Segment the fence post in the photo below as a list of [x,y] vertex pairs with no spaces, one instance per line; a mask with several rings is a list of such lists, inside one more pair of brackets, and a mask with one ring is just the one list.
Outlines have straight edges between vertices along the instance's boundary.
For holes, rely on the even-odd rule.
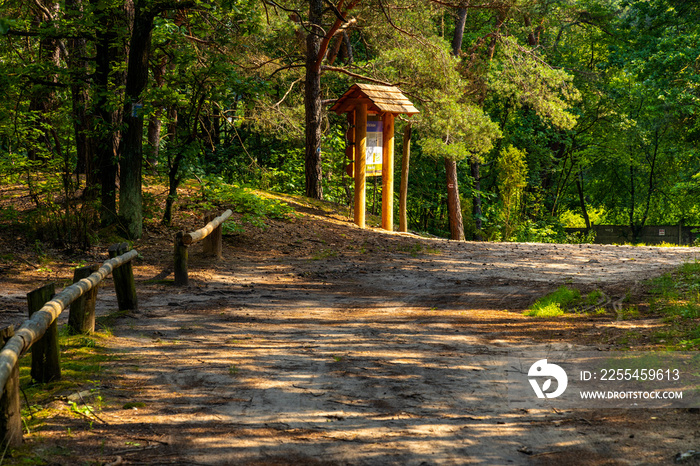
[[[68,325],[70,329],[73,333],[84,334],[94,333],[95,324],[95,308],[99,284],[96,285],[76,300],[70,305]],[[88,277],[99,269],[98,265],[95,264],[74,269],[73,284],[84,278]]]
[[[218,259],[222,259],[222,224],[219,224],[205,239],[204,237],[203,251],[205,255],[212,256]],[[206,225],[217,217],[217,215],[213,213],[208,213],[204,219]]]
[[[41,338],[32,345],[31,350],[32,355],[31,372],[31,377],[38,382],[44,383],[61,378],[60,363],[60,353],[58,340],[57,323],[55,319]],[[27,294],[29,312],[29,316],[40,310],[54,295],[55,291],[55,284],[51,283]]]
[[[8,446],[12,448],[19,447],[22,443],[21,409],[20,404],[19,373],[19,368],[16,363],[13,368],[4,388],[3,394],[0,398],[0,439],[6,439]],[[0,342],[3,346],[14,334],[14,330],[13,325],[0,330]],[[0,446],[5,447],[4,440]]]
[[183,243],[182,239],[185,234],[182,230],[176,234],[174,242],[174,281],[176,286],[188,286],[188,247]]
[[[138,310],[138,305],[132,263],[128,262],[114,269],[112,273],[118,302],[118,307],[120,311],[129,310]],[[110,246],[108,250],[109,256],[111,258],[119,256],[129,251],[129,247],[128,243],[121,243]]]

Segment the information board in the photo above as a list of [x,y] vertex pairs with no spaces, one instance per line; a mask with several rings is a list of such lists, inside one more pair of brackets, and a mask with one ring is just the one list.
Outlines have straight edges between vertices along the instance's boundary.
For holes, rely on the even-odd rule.
[[383,122],[380,120],[367,120],[366,147],[366,176],[381,176],[382,172],[383,144]]

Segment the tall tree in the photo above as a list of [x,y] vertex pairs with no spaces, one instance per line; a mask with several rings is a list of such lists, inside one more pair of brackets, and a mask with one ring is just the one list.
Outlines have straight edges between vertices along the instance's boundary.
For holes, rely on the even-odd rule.
[[131,238],[140,238],[143,231],[143,213],[142,188],[144,113],[143,109],[142,94],[148,84],[151,41],[155,16],[164,11],[174,9],[187,9],[195,6],[195,1],[185,1],[173,3],[165,1],[153,3],[147,0],[136,0],[134,4],[134,18],[131,38],[129,44],[129,54],[125,85],[125,100],[123,114],[124,131],[120,144],[120,184],[119,215],[122,227]]
[[145,0],[137,0],[134,4],[134,22],[129,47],[129,54],[125,86],[125,102],[123,110],[123,120],[125,127],[120,144],[120,183],[119,214],[123,229],[133,240],[141,237],[143,229],[142,182],[143,152],[143,133],[144,125],[141,96],[148,82],[151,40],[154,18],[158,11]]
[[[324,0],[309,0],[308,22],[306,26],[305,97],[305,133],[306,137],[305,152],[305,192],[308,197],[319,199],[323,199],[322,178],[321,141],[322,107],[321,79],[322,65],[327,53],[331,41],[342,25],[348,22],[346,18],[350,11],[358,4],[360,0],[350,0],[346,6],[344,0],[340,0],[335,5],[328,1],[330,8],[324,9]],[[333,15],[334,20],[329,27],[324,27],[323,20],[327,13]]]
[[[465,239],[461,204],[459,190],[457,167],[457,161],[445,157],[444,162],[446,171],[447,183],[447,196],[450,231],[451,239],[461,241]],[[467,16],[467,9],[465,4],[458,11],[455,23],[455,27],[452,44],[452,54],[458,59],[462,48],[463,35]]]

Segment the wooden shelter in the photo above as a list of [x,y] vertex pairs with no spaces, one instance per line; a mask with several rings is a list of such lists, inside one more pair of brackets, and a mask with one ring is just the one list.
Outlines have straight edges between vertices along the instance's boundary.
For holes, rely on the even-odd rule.
[[382,123],[382,228],[393,232],[393,195],[394,173],[394,126],[395,116],[399,114],[413,115],[419,112],[410,101],[397,87],[367,84],[355,84],[336,101],[330,109],[338,114],[348,113],[349,130],[347,135],[348,145],[346,151],[347,156],[353,160],[353,168],[355,189],[354,198],[354,222],[363,229],[365,225],[366,165],[367,154],[367,127],[368,115],[378,115]]

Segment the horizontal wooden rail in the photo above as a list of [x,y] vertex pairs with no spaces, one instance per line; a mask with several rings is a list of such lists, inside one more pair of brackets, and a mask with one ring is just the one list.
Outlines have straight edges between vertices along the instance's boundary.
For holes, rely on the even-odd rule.
[[187,246],[202,240],[210,234],[228,218],[232,215],[232,210],[226,210],[225,212],[211,221],[204,227],[193,232],[185,233],[182,237],[182,243]]
[[188,286],[189,282],[188,273],[188,259],[189,255],[188,250],[189,246],[204,239],[203,248],[204,255],[212,256],[216,259],[222,259],[222,223],[232,215],[232,210],[227,210],[216,218],[212,212],[205,216],[206,226],[193,232],[187,233],[181,231],[176,234],[174,242],[174,282],[176,286]]
[[29,350],[34,343],[41,338],[49,327],[61,313],[67,307],[81,296],[96,286],[117,268],[133,260],[139,254],[135,249],[106,261],[96,272],[66,288],[49,301],[20,326],[15,333],[7,342],[0,353],[0,396],[2,394],[13,369],[17,364],[20,357]]

